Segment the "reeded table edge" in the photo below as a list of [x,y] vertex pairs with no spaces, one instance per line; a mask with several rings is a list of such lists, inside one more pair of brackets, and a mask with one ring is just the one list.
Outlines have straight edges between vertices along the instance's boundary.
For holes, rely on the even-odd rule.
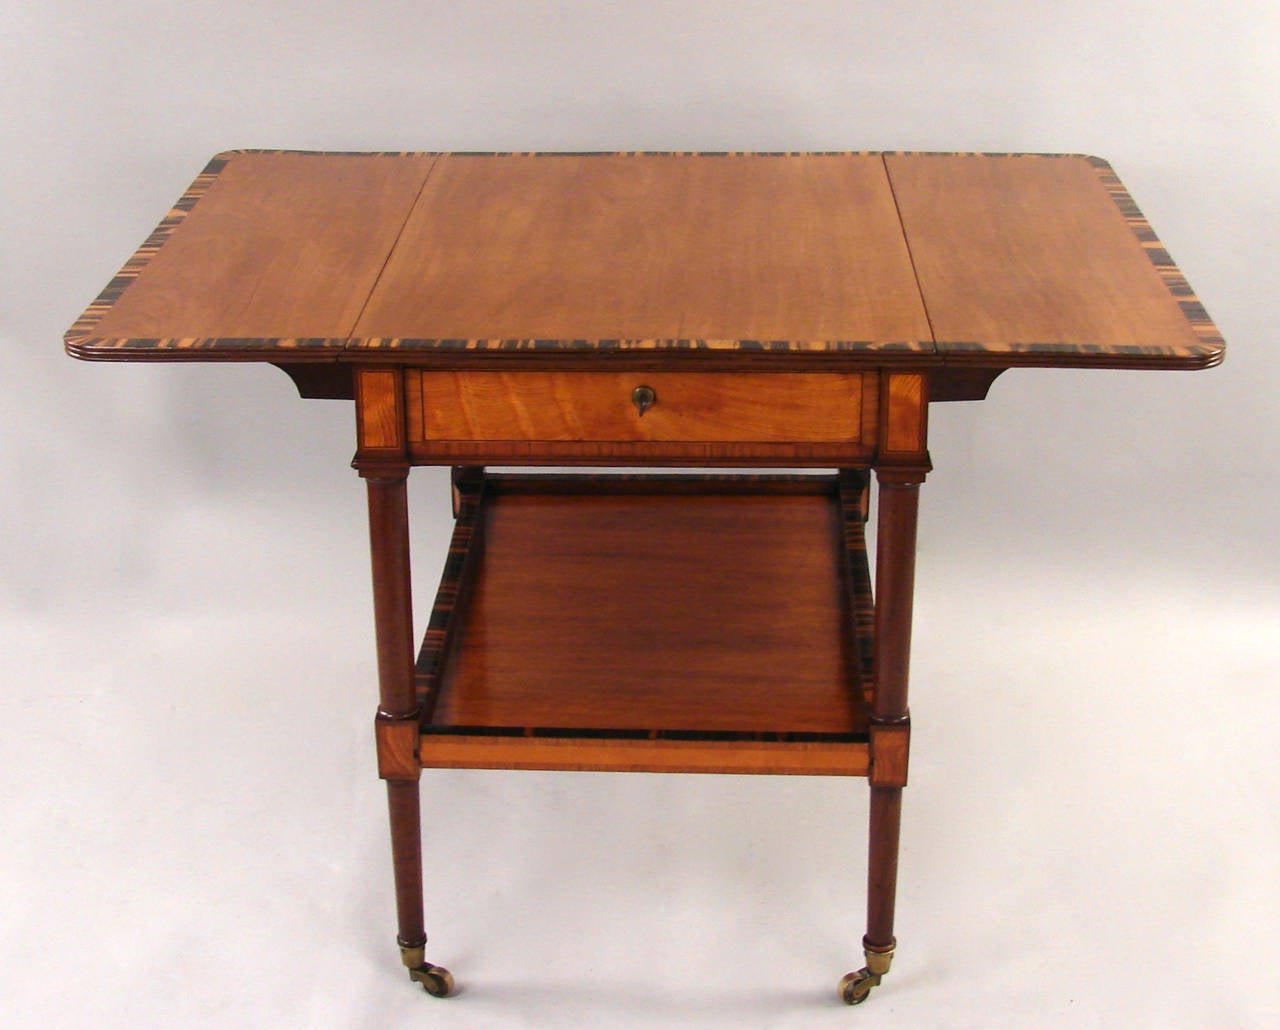
[[[991,368],[1038,367],[1176,370],[1201,370],[1221,364],[1226,344],[1205,308],[1108,161],[1094,155],[1075,153],[876,151],[357,151],[317,151],[270,149],[232,149],[213,157],[150,235],[64,335],[66,353],[81,360],[271,362],[281,364],[319,361],[402,364],[431,362],[456,367],[482,360],[517,367],[512,358],[536,356],[540,368],[551,358],[558,360],[608,355],[611,362],[633,356],[687,359],[749,354],[774,361],[795,356],[808,368],[820,357],[849,368],[904,362],[923,367],[945,365]],[[1171,354],[1164,348],[1115,347],[1097,344],[1025,341],[893,341],[717,339],[439,339],[258,337],[254,338],[198,337],[114,338],[94,336],[96,326],[208,191],[228,162],[241,154],[303,154],[319,158],[431,156],[445,154],[458,157],[514,156],[787,157],[855,156],[982,157],[1081,159],[1090,164],[1200,342],[1183,354]]]

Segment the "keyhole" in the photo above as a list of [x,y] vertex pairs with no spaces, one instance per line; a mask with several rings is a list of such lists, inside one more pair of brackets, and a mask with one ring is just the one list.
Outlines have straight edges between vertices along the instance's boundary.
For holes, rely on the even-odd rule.
[[651,387],[642,385],[635,388],[631,394],[631,399],[633,403],[637,408],[641,418],[645,413],[656,401],[656,393]]

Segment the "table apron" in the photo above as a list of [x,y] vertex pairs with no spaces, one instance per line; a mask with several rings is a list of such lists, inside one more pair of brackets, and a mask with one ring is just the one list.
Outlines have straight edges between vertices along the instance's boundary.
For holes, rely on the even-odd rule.
[[830,372],[709,372],[667,371],[631,372],[443,370],[398,366],[356,368],[353,390],[357,404],[358,462],[410,465],[616,465],[858,467],[927,464],[926,416],[930,376],[923,370],[881,370]]

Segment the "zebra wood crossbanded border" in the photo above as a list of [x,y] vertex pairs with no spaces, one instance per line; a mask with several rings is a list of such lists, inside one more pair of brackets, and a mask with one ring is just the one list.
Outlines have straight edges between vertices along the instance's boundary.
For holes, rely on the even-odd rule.
[[[1222,336],[1108,163],[1085,155],[857,153],[373,154],[237,151],[213,158],[158,227],[66,334],[66,349],[76,357],[104,360],[251,360],[293,365],[315,361],[406,363],[444,368],[533,357],[569,362],[607,355],[618,361],[761,361],[774,368],[813,368],[818,361],[849,369],[909,362],[924,366],[1003,368],[1021,365],[1170,368],[1205,368],[1222,360]],[[594,291],[587,282],[554,278],[572,266],[587,276],[611,256],[600,252],[574,262],[548,261],[521,296],[565,297],[570,314],[548,334],[525,314],[443,322],[433,317],[432,282],[448,283],[457,242],[499,247],[485,273],[470,280],[491,313],[508,303],[515,243],[525,268],[530,257],[608,228],[608,220],[640,202],[627,224],[660,234],[651,241],[631,241],[622,297],[635,294],[638,314],[611,320],[590,315]],[[1112,242],[1103,265],[1059,261],[1048,236],[1031,251],[1063,288],[1061,295],[1013,295],[992,289],[1020,270],[994,253],[972,250],[966,211],[986,205],[1017,215],[1017,230],[1030,240],[1046,218],[1083,240],[1096,233]],[[178,246],[201,224],[236,216],[220,183],[242,165],[280,196],[257,217],[255,244],[247,256]],[[641,257],[669,250],[691,219],[669,207],[676,199],[705,220],[683,246],[695,277],[712,267],[697,255],[735,255],[686,296],[707,298],[703,315],[662,304],[670,274],[652,275]],[[486,179],[500,209],[490,231],[459,223],[435,195],[447,185],[463,201]],[[322,204],[327,175],[343,183],[328,223],[293,207],[291,180],[297,168],[319,170],[308,204]],[[722,210],[711,210],[725,183],[774,189],[770,210],[736,224],[732,189]],[[828,286],[807,292],[804,304],[764,299],[751,282],[774,283],[787,276],[801,287],[815,277],[854,289],[840,301]],[[341,280],[360,292],[336,304],[334,319],[316,321],[306,300],[316,278]],[[234,297],[236,283],[251,304],[220,333],[206,315]],[[1141,285],[1145,307],[1130,313],[1107,291],[1110,277]],[[946,333],[955,306],[986,312],[980,332]],[[336,246],[317,260],[295,227],[320,224]],[[620,209],[583,188],[578,179],[633,191]],[[505,175],[540,185],[532,208],[523,209],[520,190],[502,190]],[[966,194],[959,181],[985,167],[997,185]],[[781,241],[799,242],[794,267],[769,264]],[[892,248],[894,235],[905,248],[859,265],[865,247]],[[972,273],[962,291],[948,293],[947,277],[958,268]],[[934,234],[940,211],[953,218],[952,233]],[[844,233],[865,233],[869,242],[851,247],[839,241]],[[532,235],[511,236],[510,226],[527,217]],[[717,316],[722,299],[730,312],[758,309],[756,316]],[[677,183],[687,177],[700,192],[691,202]],[[1106,320],[1074,327],[1085,309]],[[1042,184],[1059,178],[1070,185],[1043,195]],[[749,223],[762,236],[740,240],[735,236]],[[340,255],[363,246],[349,269]],[[430,254],[418,247],[424,225]],[[839,325],[872,330],[848,335]],[[826,247],[837,264],[816,257]]]
[[1100,180],[1172,296],[1177,300],[1178,304],[1200,341],[1207,360],[1213,364],[1220,362],[1225,345],[1224,339],[1201,302],[1142,212],[1109,163],[1101,158],[1089,157],[1089,162],[1095,169]]
[[[114,340],[94,336],[99,324],[123,293],[138,277],[196,204],[208,191],[230,159],[229,153],[212,158],[153,231],[66,333],[65,341],[68,352],[77,357],[90,358],[109,356],[102,352],[107,348],[136,350],[183,350],[213,348],[230,345],[231,341],[203,338],[171,339],[132,339]],[[263,345],[267,341],[254,341]]]

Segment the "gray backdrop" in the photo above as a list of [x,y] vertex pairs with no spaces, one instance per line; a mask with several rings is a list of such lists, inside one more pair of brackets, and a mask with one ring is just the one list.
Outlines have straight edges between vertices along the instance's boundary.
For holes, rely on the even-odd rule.
[[[836,1026],[858,1017],[886,1026],[1274,1026],[1280,1017],[1278,730],[1277,361],[1270,336],[1277,278],[1280,10],[1272,3],[1132,3],[384,2],[50,2],[3,5],[0,329],[5,389],[0,414],[0,994],[12,1025],[365,1026]],[[866,789],[859,781],[460,772],[424,776],[430,958],[453,968],[465,992],[448,1003],[428,999],[398,973],[385,823],[370,734],[375,695],[362,485],[346,466],[354,437],[348,404],[300,400],[271,367],[88,365],[63,357],[59,337],[215,152],[236,147],[331,149],[912,149],[1094,152],[1111,160],[1228,338],[1227,364],[1206,374],[1010,371],[985,402],[934,409],[934,473],[924,490],[913,684],[916,749],[905,809],[897,966],[862,1013],[834,1001],[837,977],[860,964]],[[449,528],[444,474],[420,469],[413,477],[418,610],[428,606]]]

